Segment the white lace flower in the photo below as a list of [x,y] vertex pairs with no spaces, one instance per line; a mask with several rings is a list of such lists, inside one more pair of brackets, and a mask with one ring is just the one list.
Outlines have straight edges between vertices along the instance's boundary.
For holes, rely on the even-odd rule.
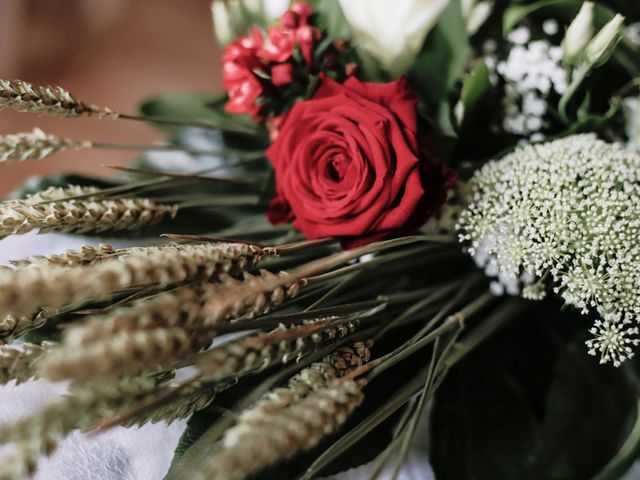
[[498,161],[489,162],[474,175],[471,181],[472,193],[469,205],[461,214],[458,227],[460,240],[468,244],[470,253],[491,276],[516,278],[525,286],[521,295],[531,299],[542,298],[550,285],[569,304],[587,313],[595,310],[602,318],[591,331],[596,338],[587,342],[592,353],[599,353],[602,361],[618,363],[632,355],[631,347],[639,344],[637,324],[640,320],[640,165],[640,155],[597,139],[594,135],[576,135],[560,140],[522,147]]

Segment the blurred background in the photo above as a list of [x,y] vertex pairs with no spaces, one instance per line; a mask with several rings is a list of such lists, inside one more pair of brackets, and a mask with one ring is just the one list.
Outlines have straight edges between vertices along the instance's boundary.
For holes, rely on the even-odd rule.
[[[208,0],[0,0],[0,78],[25,80],[34,84],[60,85],[85,102],[109,107],[120,112],[133,112],[141,99],[168,90],[220,91],[219,50],[214,41]],[[0,134],[23,132],[38,127],[46,132],[76,139],[123,143],[142,143],[162,140],[162,136],[147,125],[136,122],[90,119],[67,119],[1,110],[0,115]],[[136,152],[96,151],[64,152],[40,161],[0,163],[0,195],[6,194],[30,176],[72,171],[104,176],[111,173],[103,164],[124,164]]]

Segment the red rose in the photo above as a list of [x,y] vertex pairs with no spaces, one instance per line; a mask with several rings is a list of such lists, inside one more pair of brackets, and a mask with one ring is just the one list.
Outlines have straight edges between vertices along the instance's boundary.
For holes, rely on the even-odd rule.
[[445,200],[446,188],[451,179],[446,169],[421,153],[422,142],[418,142],[417,95],[404,78],[388,84],[363,83],[352,77],[342,85],[324,76],[313,99],[296,103],[287,116],[277,138],[266,153],[275,171],[277,197],[270,206],[268,216],[273,223],[291,222],[309,238],[340,237],[347,249],[394,234],[416,232]]

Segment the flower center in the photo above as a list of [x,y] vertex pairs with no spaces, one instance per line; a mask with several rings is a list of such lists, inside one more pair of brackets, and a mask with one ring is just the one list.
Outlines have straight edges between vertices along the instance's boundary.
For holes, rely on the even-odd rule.
[[344,177],[345,172],[347,167],[346,160],[343,155],[336,155],[331,158],[326,167],[326,173],[329,179],[336,183],[341,181]]

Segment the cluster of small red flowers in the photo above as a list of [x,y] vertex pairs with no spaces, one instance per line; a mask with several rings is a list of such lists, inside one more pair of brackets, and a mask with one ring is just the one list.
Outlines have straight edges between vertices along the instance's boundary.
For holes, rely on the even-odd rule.
[[[227,111],[234,114],[249,114],[255,121],[264,122],[271,115],[263,100],[271,98],[278,89],[296,82],[296,66],[305,65],[311,69],[313,62],[313,52],[321,36],[320,30],[311,24],[313,9],[307,3],[295,3],[280,19],[277,25],[272,27],[264,34],[255,26],[250,34],[235,41],[226,48],[222,58],[223,85],[229,97],[226,107]],[[298,48],[302,58],[295,54]]]

